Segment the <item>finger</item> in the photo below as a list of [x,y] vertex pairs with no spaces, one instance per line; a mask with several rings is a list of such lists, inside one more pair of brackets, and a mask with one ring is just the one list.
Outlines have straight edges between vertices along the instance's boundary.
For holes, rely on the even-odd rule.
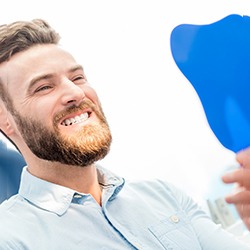
[[250,169],[245,169],[241,168],[243,169],[238,169],[234,171],[227,173],[222,176],[222,180],[223,182],[228,184],[231,183],[235,183],[235,182],[239,184],[240,186],[244,186],[245,188],[250,189]]
[[240,217],[243,221],[247,228],[250,229],[250,207],[248,203],[248,205],[240,204],[236,206],[237,212],[238,212]]
[[240,164],[242,166],[246,168],[250,168],[250,147],[247,148],[240,151],[236,154],[236,159]]
[[240,204],[248,205],[250,202],[250,191],[248,190],[243,190],[245,191],[241,191],[237,193],[229,195],[225,197],[226,202],[228,202],[228,203],[237,205]]
[[240,214],[241,218],[250,218],[250,204],[238,204],[235,206],[238,213]]

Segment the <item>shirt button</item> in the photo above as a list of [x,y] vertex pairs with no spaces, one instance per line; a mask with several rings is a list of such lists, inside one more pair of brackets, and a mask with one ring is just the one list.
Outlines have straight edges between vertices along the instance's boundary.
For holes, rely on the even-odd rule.
[[179,221],[179,220],[178,216],[174,215],[173,214],[170,218],[170,220],[174,223],[178,223]]
[[82,198],[82,195],[75,193],[74,196],[74,198],[78,199]]

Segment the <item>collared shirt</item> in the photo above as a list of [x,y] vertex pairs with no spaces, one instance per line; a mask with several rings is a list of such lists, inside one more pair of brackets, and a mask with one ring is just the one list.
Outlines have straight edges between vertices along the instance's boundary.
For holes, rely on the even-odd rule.
[[78,193],[71,189],[42,180],[33,176],[24,168],[21,179],[19,193],[0,205],[0,250],[7,250],[11,249],[18,250],[73,250],[77,249],[98,250],[115,250],[132,249],[153,250],[170,249],[177,250],[181,249],[194,250],[209,249],[213,250],[232,249],[250,249],[213,223],[207,215],[185,194],[168,183],[157,180],[148,181],[126,182],[121,178],[98,166],[99,182],[103,189],[102,206],[98,205],[90,194]]

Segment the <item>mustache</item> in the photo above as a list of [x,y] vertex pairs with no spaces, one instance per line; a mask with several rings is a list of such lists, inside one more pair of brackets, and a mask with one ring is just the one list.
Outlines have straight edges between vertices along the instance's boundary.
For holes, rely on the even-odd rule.
[[98,112],[98,110],[95,104],[91,101],[87,99],[83,101],[78,105],[73,104],[65,109],[56,114],[54,118],[54,124],[56,124],[64,117],[72,113],[88,109],[89,110],[93,112]]

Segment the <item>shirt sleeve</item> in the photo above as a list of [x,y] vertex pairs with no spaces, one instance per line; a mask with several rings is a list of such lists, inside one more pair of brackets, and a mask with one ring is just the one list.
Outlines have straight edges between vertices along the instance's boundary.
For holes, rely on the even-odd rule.
[[177,200],[180,205],[181,209],[186,213],[195,232],[203,250],[213,250],[217,249],[224,250],[224,249],[229,250],[233,250],[238,249],[245,250],[250,249],[250,245],[240,240],[234,235],[230,233],[225,230],[219,225],[214,223],[204,210],[201,209],[196,202],[193,201],[193,199],[180,190],[172,186],[170,186],[174,196]]

